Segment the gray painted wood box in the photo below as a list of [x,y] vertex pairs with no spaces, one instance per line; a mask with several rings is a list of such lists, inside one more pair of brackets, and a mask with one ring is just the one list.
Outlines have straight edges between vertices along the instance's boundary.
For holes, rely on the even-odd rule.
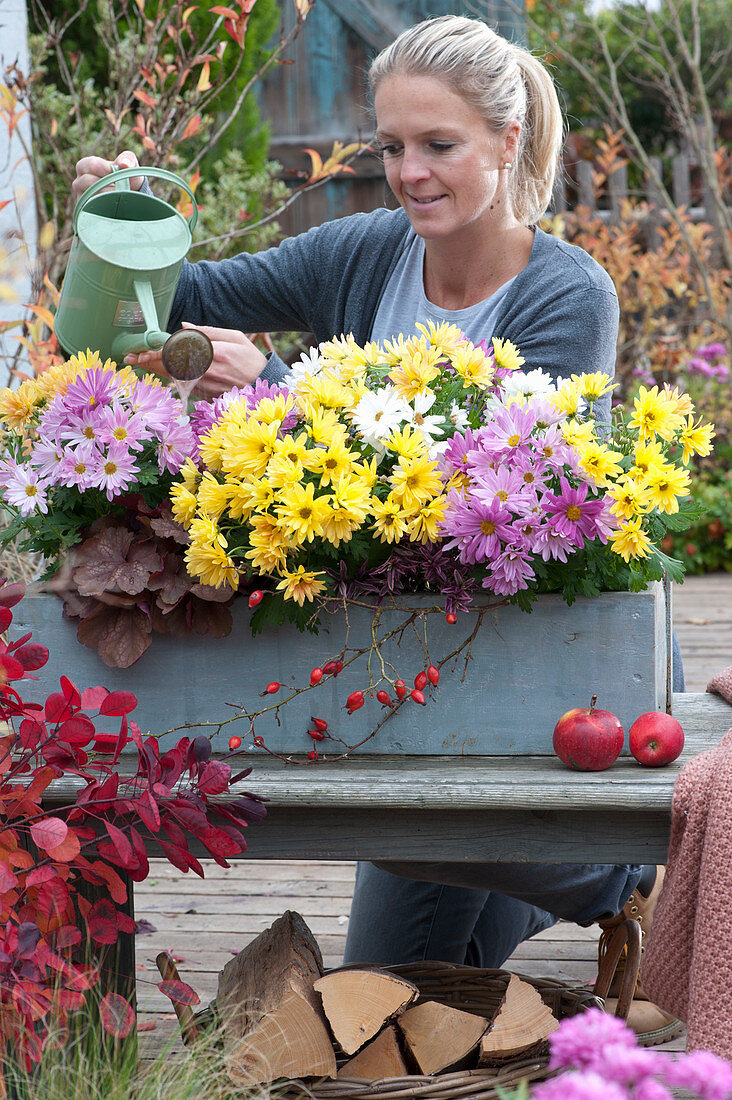
[[[662,585],[655,584],[643,593],[608,593],[567,606],[558,596],[541,597],[530,615],[508,606],[487,613],[475,640],[469,670],[463,679],[463,661],[444,664],[439,684],[424,707],[410,701],[355,752],[375,754],[552,754],[552,732],[558,718],[574,706],[588,706],[593,692],[598,694],[598,706],[616,713],[626,730],[638,714],[666,706],[666,618]],[[286,627],[252,638],[246,601],[234,604],[234,629],[228,639],[155,637],[147,653],[129,670],[110,669],[75,639],[75,624],[62,619],[60,602],[52,595],[27,596],[14,610],[13,635],[28,630],[52,652],[48,666],[39,672],[38,687],[27,687],[28,699],[40,699],[58,687],[59,675],[66,674],[81,688],[98,685],[134,691],[140,701],[134,716],[144,732],[162,733],[189,723],[218,723],[243,709],[256,710],[309,683],[310,669],[339,654],[344,643],[343,616],[329,617],[329,628],[314,636]],[[312,714],[324,717],[340,743],[325,740],[316,747],[330,756],[366,738],[385,712],[374,698],[349,717],[343,706],[348,695],[368,684],[363,658],[337,676],[294,699],[275,716],[258,720],[256,731],[273,752],[302,756],[314,746],[307,732]],[[453,651],[474,626],[475,617],[461,614],[456,625],[447,625],[442,614],[429,616],[429,650],[435,665]],[[407,632],[400,647],[391,646],[383,652],[409,687],[425,664],[424,651],[414,631]],[[226,725],[216,737],[215,748],[226,752],[230,735],[241,735],[244,748],[257,754],[246,720]],[[365,609],[352,609],[350,645],[358,633],[367,638],[373,616]],[[284,684],[279,694],[261,699],[258,694],[274,679]],[[382,625],[394,625],[405,616],[394,611],[383,614]],[[425,597],[421,606],[434,606],[434,599]],[[166,737],[166,745],[187,731]],[[211,727],[188,731],[193,736]]]

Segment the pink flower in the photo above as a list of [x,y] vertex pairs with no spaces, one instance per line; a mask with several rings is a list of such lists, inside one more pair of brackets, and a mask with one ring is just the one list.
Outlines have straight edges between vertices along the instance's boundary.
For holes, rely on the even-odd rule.
[[100,461],[92,475],[91,485],[105,490],[107,499],[111,501],[122,490],[127,490],[139,472],[139,468],[135,463],[135,458],[127,446],[121,442],[111,444],[106,454],[99,455]]
[[581,1071],[562,1074],[537,1085],[531,1091],[532,1100],[628,1100],[629,1096],[628,1092],[616,1084],[607,1082],[599,1075],[591,1071]]
[[187,457],[193,458],[196,452],[196,441],[189,423],[183,423],[169,422],[163,431],[159,432],[158,463],[161,471],[167,469],[174,474],[181,468]]
[[12,461],[6,461],[0,475],[0,484],[4,485],[4,498],[7,503],[17,507],[23,516],[28,516],[35,512],[48,513],[48,507],[46,496],[47,483],[40,480],[36,471],[29,466],[21,466]]
[[74,448],[68,448],[62,461],[59,465],[52,483],[74,486],[83,491],[91,486],[94,473],[98,467],[102,453],[91,444],[84,444]]
[[522,406],[513,404],[505,408],[498,408],[493,414],[491,421],[479,430],[477,434],[479,446],[488,452],[497,451],[496,457],[526,451],[536,424],[536,415],[530,405]]
[[593,1066],[598,1052],[607,1043],[620,1043],[631,1049],[637,1046],[637,1040],[634,1032],[622,1021],[596,1007],[591,1007],[584,1012],[565,1018],[549,1038],[550,1050],[549,1068],[577,1067],[577,1068]]
[[536,497],[526,490],[526,484],[521,472],[514,469],[509,465],[501,464],[497,469],[493,469],[481,462],[481,458],[487,458],[486,452],[475,450],[467,455],[468,470],[474,475],[473,498],[485,504],[495,501],[504,507],[519,511],[526,507],[530,507]]
[[41,440],[33,446],[30,461],[40,477],[48,477],[55,482],[58,469],[64,457],[64,450],[61,444],[48,440]]
[[495,499],[487,502],[476,499],[467,500],[455,491],[448,496],[449,505],[442,527],[443,534],[455,536],[443,545],[443,550],[458,549],[461,562],[473,564],[492,560],[502,553],[505,542],[511,539],[514,534],[511,524],[512,517],[508,509]]
[[630,1047],[623,1039],[606,1043],[599,1047],[591,1064],[593,1068],[608,1080],[630,1086],[658,1074],[666,1063],[667,1057],[664,1053],[636,1046]]
[[507,547],[499,557],[494,560],[491,575],[483,580],[482,586],[500,595],[512,595],[527,588],[529,581],[535,579],[535,574],[530,561],[530,555],[528,549],[513,547]]
[[548,493],[544,493],[543,501],[550,524],[560,533],[574,540],[579,547],[584,546],[584,538],[591,539],[597,534],[597,518],[604,511],[604,501],[600,499],[587,499],[589,488],[586,482],[574,489],[565,477],[560,477],[561,494]]
[[77,412],[72,410],[67,413],[66,423],[59,426],[58,437],[71,445],[91,443],[103,446],[103,429],[100,415],[104,408],[84,408]]
[[732,1095],[732,1066],[725,1060],[710,1051],[696,1051],[691,1053],[680,1055],[674,1060],[669,1061],[663,1073],[663,1079],[670,1087],[693,1090],[704,1100],[728,1100]]
[[77,413],[81,413],[85,409],[93,409],[107,404],[111,399],[116,380],[116,376],[113,372],[97,369],[87,371],[83,377],[79,377],[69,385],[63,399],[65,407]]
[[135,450],[142,449],[144,441],[150,438],[151,432],[140,413],[132,413],[116,400],[109,406],[104,408],[101,413],[101,423],[100,432],[102,440],[106,445],[115,442],[124,444],[129,448]]

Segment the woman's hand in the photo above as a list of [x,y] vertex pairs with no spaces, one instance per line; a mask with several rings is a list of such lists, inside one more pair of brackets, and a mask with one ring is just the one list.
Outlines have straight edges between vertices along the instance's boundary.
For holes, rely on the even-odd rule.
[[[76,176],[72,184],[72,190],[77,200],[93,183],[109,174],[113,171],[113,165],[121,169],[137,167],[139,163],[135,154],[130,151],[122,151],[113,162],[96,156],[85,157],[78,161],[76,167]],[[130,187],[134,190],[139,190],[145,177],[141,175],[129,179]]]
[[[254,384],[267,363],[266,357],[243,332],[183,322],[183,328],[196,328],[209,337],[214,347],[214,357],[211,365],[196,387],[196,391],[202,398],[209,399],[215,397],[232,388]],[[162,364],[162,354],[160,349],[126,356],[125,362],[153,372],[163,377],[169,377]]]

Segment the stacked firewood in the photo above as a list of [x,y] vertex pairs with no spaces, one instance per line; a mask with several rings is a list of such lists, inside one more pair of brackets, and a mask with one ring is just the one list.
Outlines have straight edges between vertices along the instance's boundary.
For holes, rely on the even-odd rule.
[[288,911],[229,962],[220,975],[215,1010],[221,1024],[226,1065],[232,1081],[245,1087],[285,1078],[328,1078],[370,1080],[409,1075],[429,1075],[481,1066],[494,1066],[539,1049],[559,1023],[534,986],[512,974],[496,1012],[489,1018],[423,996],[416,984],[385,968],[349,967],[324,973],[320,949],[301,915]]

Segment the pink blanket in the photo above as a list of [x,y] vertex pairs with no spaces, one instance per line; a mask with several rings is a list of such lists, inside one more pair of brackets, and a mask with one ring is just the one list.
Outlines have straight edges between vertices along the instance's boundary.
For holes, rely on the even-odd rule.
[[681,769],[675,784],[672,806],[672,828],[666,876],[648,939],[640,979],[648,998],[687,1023],[687,1050],[706,1049],[732,1060],[732,729],[716,747],[692,759]]

